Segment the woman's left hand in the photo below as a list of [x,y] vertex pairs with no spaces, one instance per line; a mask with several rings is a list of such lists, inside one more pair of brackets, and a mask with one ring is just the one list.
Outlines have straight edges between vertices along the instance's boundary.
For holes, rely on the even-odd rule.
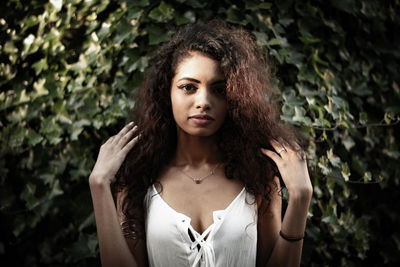
[[282,179],[285,184],[290,196],[294,196],[301,197],[311,198],[312,192],[313,190],[308,171],[306,159],[303,155],[304,152],[301,150],[300,146],[295,147],[297,151],[293,150],[290,146],[283,141],[279,142],[275,140],[271,140],[270,143],[275,150],[276,151],[272,151],[267,149],[261,148],[261,152],[265,155],[271,158],[276,164],[281,175]]

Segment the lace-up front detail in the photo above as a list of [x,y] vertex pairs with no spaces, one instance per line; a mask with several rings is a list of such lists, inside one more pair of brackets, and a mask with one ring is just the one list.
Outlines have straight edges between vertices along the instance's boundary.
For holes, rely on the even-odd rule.
[[175,267],[184,266],[189,267],[238,266],[255,266],[257,237],[257,210],[254,198],[246,192],[244,188],[230,204],[226,209],[213,211],[213,223],[201,234],[196,231],[191,225],[191,218],[183,214],[176,211],[165,202],[152,185],[146,197],[145,204],[147,209],[146,222],[146,240],[150,267]]
[[[214,224],[212,224],[200,235],[196,232],[194,233],[195,237],[193,238],[195,239],[191,246],[191,250],[194,250],[198,249],[198,252],[192,266],[198,266],[199,262],[202,261],[201,267],[202,266],[214,266],[215,264],[215,255],[213,247],[209,242],[205,239],[210,232],[212,231]],[[197,248],[200,247],[200,249]]]

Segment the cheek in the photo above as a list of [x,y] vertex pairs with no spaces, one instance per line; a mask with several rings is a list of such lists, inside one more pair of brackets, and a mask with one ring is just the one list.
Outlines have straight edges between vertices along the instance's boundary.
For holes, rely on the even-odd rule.
[[171,100],[172,110],[175,121],[181,121],[185,119],[186,117],[185,103],[183,102],[181,97],[175,95],[171,95]]
[[170,99],[171,97],[171,107],[174,112],[179,106],[180,105],[178,96],[173,92],[175,91],[172,91],[171,94]]

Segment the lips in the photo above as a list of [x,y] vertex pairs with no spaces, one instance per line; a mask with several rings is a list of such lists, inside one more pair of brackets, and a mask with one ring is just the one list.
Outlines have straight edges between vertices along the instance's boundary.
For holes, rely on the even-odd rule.
[[204,114],[197,114],[199,115],[190,116],[189,119],[191,119],[197,126],[201,127],[205,127],[213,123],[214,119],[214,118],[208,115]]
[[189,118],[204,120],[214,120],[214,118],[208,115],[204,114],[200,114],[198,115],[190,116]]

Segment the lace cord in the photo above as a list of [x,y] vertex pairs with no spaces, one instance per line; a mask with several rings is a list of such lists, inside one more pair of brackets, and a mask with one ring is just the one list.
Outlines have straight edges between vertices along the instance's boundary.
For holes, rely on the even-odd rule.
[[208,240],[209,236],[206,241],[204,238],[211,232],[215,225],[211,225],[209,228],[200,235],[196,237],[194,237],[195,241],[192,243],[191,248],[192,250],[196,248],[200,244],[200,248],[196,256],[193,264],[192,267],[198,266],[198,263],[201,261],[205,263],[206,264],[201,266],[203,266],[210,267],[215,266],[215,253],[213,248],[211,244],[209,244],[210,241]]

